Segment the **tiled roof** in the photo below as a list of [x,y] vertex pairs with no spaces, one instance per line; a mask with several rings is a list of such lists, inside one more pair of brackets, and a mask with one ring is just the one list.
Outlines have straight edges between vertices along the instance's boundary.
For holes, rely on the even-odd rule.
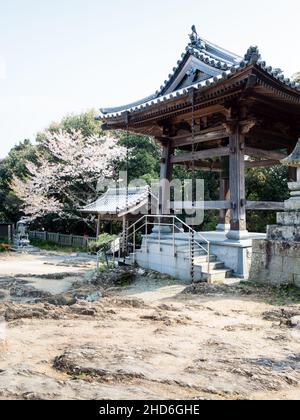
[[138,208],[145,206],[149,203],[149,197],[151,192],[149,187],[138,187],[134,188],[128,188],[128,198],[127,195],[127,188],[112,188],[107,190],[107,192],[96,201],[88,205],[81,209],[81,212],[86,213],[108,214],[119,215],[123,214],[130,213]]
[[[259,51],[257,47],[250,47],[244,57],[242,58],[200,38],[195,31],[190,37],[191,41],[181,59],[173,70],[169,77],[155,94],[131,104],[116,108],[101,109],[102,117],[105,119],[118,118],[125,112],[133,113],[137,111],[151,107],[163,102],[171,100],[177,97],[185,96],[190,89],[203,90],[221,83],[249,65],[255,64],[257,66],[287,87],[300,91],[300,84],[295,82],[290,79],[285,77],[280,69],[269,66],[261,58]],[[209,74],[202,82],[193,83],[186,87],[169,92],[166,92],[175,80],[183,66],[190,57],[194,57],[200,62],[212,69],[214,76],[210,78]]]

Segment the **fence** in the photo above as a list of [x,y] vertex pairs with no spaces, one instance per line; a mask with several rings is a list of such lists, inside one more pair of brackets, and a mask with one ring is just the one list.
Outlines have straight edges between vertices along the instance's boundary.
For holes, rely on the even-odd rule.
[[30,231],[29,234],[30,239],[36,239],[51,242],[62,246],[80,248],[87,248],[89,243],[97,240],[97,238],[91,237],[87,237],[72,235],[68,235],[57,233],[46,232]]

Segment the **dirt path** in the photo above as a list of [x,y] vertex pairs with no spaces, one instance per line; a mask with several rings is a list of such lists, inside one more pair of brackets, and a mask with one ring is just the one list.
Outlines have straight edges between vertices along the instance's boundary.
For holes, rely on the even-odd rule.
[[240,296],[233,293],[190,295],[180,294],[186,286],[171,281],[150,279],[143,277],[132,286],[111,291],[107,297],[96,303],[82,302],[70,308],[60,308],[41,304],[33,306],[12,305],[9,309],[2,303],[2,313],[6,315],[6,337],[0,353],[0,399],[149,399],[158,398],[183,399],[187,398],[228,399],[250,398],[271,399],[300,398],[300,330],[288,328],[285,324],[280,325],[281,311],[259,300],[258,296]]
[[[86,268],[83,259],[76,259],[81,263],[81,267],[75,264],[76,258],[75,256],[69,256],[65,254],[45,252],[38,254],[18,254],[14,253],[8,254],[0,254],[0,277],[10,276],[33,275],[42,275],[55,273],[74,272],[82,271]],[[73,259],[74,261],[74,266],[68,262]],[[94,268],[96,264],[95,262],[91,264]]]
[[[146,274],[129,286],[115,288],[105,293],[105,298],[93,303],[81,301],[77,304],[65,307],[60,307],[42,303],[35,305],[19,305],[9,302],[0,303],[0,315],[6,319],[0,326],[0,399],[158,399],[162,398],[181,399],[194,398],[217,399],[289,399],[300,399],[300,329],[290,329],[286,320],[294,314],[300,314],[300,304],[287,308],[277,308],[263,302],[261,293],[237,288],[200,288],[195,295],[183,293],[187,286],[167,278],[163,280]],[[16,277],[30,274],[41,275],[57,273],[85,273],[92,265],[79,259],[47,254],[31,256],[12,256],[0,259],[0,271]],[[63,279],[47,279],[50,288],[64,286]]]

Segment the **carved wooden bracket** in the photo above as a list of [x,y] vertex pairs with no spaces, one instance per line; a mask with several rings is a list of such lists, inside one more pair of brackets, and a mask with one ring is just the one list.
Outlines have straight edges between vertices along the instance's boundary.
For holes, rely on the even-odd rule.
[[225,123],[223,125],[226,131],[229,135],[235,134],[236,131],[239,126],[240,128],[240,133],[242,134],[246,134],[250,132],[252,128],[258,124],[258,120],[254,119],[250,119],[242,121],[234,120],[229,120]]
[[236,120],[228,120],[226,123],[222,124],[222,125],[226,131],[227,134],[230,135],[234,134],[236,131],[238,125],[238,121]]
[[257,120],[255,119],[251,119],[249,120],[243,121],[239,123],[241,129],[241,133],[244,134],[248,134],[251,130],[253,127],[257,125]]

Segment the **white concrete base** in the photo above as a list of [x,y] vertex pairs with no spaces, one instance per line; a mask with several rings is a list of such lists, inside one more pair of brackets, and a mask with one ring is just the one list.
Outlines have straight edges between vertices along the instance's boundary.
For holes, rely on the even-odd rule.
[[[135,256],[135,261],[139,267],[146,269],[150,269],[182,280],[188,283],[192,281],[190,262],[188,258],[188,253],[185,253],[187,241],[177,240],[176,243],[175,256],[174,253],[174,249],[172,241],[166,240],[161,242],[160,247],[158,240],[154,236],[151,240],[149,236],[149,241],[143,240],[143,246],[141,250],[137,250]],[[194,272],[194,280],[200,281],[202,276],[201,268],[196,268]]]
[[220,261],[224,262],[225,266],[233,270],[235,276],[248,281],[251,264],[252,252],[253,239],[265,239],[267,234],[252,233],[248,232],[248,239],[239,239],[231,240],[227,238],[226,232],[203,232],[201,233],[210,243],[211,249],[211,253],[217,257]]
[[[174,256],[174,246],[171,234],[161,235],[161,243],[159,248],[157,232],[148,237],[148,241],[144,237],[142,249],[137,251],[135,257],[137,263],[141,268],[150,269],[190,282],[191,281],[190,262],[188,258],[188,241],[186,235],[180,233],[176,235],[175,247],[176,247]],[[249,277],[249,271],[251,266],[252,248],[252,239],[265,239],[266,235],[262,234],[248,233],[248,239],[240,240],[229,240],[226,236],[226,232],[215,232],[202,232],[195,236],[195,240],[200,242],[204,238],[210,242],[211,255],[216,257],[219,261],[223,262],[225,266],[233,271],[235,276],[247,280]],[[195,267],[195,280],[200,280],[202,273],[200,267]]]

